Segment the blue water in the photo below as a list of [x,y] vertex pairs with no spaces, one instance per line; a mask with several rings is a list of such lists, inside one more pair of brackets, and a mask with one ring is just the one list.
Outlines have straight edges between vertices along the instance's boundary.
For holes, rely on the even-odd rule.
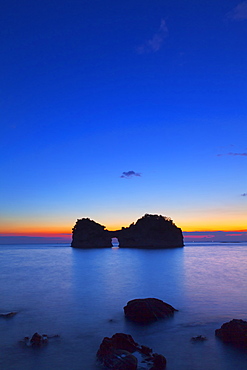
[[[17,315],[10,319],[0,318],[0,369],[5,370],[50,370],[54,369],[67,370],[97,370],[102,369],[96,361],[95,355],[103,337],[112,335],[117,332],[131,334],[138,343],[146,345],[167,357],[167,370],[247,370],[247,350],[239,349],[223,343],[214,335],[214,331],[225,322],[235,318],[247,319],[247,243],[228,244],[214,243],[193,243],[179,249],[162,250],[118,249],[99,249],[87,250],[73,249],[68,246],[50,245],[0,245],[0,312],[18,311]],[[156,297],[172,305],[179,310],[174,317],[145,326],[138,325],[125,320],[122,309],[130,299]],[[18,342],[26,336],[31,336],[35,331],[49,335],[60,334],[59,338],[51,339],[48,345],[40,349],[25,347]],[[207,341],[199,343],[190,342],[191,336],[202,335],[208,337]]]

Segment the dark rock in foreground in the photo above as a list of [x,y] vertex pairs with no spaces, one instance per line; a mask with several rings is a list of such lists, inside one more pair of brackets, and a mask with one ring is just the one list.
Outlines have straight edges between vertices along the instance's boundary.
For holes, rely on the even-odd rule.
[[20,342],[26,346],[31,347],[40,347],[47,344],[48,343],[48,339],[47,335],[40,335],[40,334],[36,332],[36,334],[35,332],[31,338],[31,340],[29,337],[25,337],[23,341]]
[[208,339],[204,336],[200,335],[197,336],[193,337],[192,336],[191,341],[196,342],[202,342]]
[[37,333],[34,333],[30,341],[33,346],[40,346],[47,343],[48,341],[47,337],[43,335],[41,335],[36,332]]
[[120,248],[161,248],[159,249],[169,248],[183,247],[183,237],[181,229],[176,226],[171,219],[160,215],[151,215],[147,214],[140,219],[139,218],[135,224],[133,223],[127,228],[122,227],[122,230],[110,231],[106,230],[105,227],[88,218],[84,218],[77,220],[72,232],[72,242],[71,246],[77,248],[99,248],[112,247],[111,239],[115,237],[118,238]]
[[223,324],[220,329],[216,329],[215,331],[215,335],[225,342],[243,346],[247,348],[247,321],[246,321],[239,319],[234,319],[229,322]]
[[0,317],[7,318],[11,318],[17,314],[17,312],[10,312],[6,313],[2,313],[1,312]]
[[143,299],[135,299],[128,302],[124,309],[125,316],[129,319],[136,322],[141,323],[148,323],[163,318],[168,317],[173,315],[176,310],[175,308],[159,299],[155,298],[147,298]]
[[138,367],[138,360],[135,354],[139,353],[142,357],[142,362],[148,364],[150,370],[160,370],[165,369],[166,365],[166,360],[164,356],[152,352],[152,349],[145,346],[141,346],[137,343],[134,340],[130,335],[122,333],[115,333],[111,338],[105,337],[103,340],[97,353],[97,357],[100,362],[109,369],[116,370],[136,370]]
[[50,335],[44,334],[40,335],[38,332],[34,333],[30,340],[30,338],[26,336],[24,339],[25,340],[20,341],[21,344],[30,347],[42,347],[42,346],[47,344],[48,343],[48,339],[53,338],[59,338],[59,335]]

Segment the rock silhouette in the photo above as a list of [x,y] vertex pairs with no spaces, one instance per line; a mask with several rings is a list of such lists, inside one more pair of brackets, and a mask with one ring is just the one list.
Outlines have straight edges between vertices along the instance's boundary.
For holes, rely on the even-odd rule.
[[247,349],[247,321],[246,321],[239,319],[234,319],[229,322],[223,324],[220,329],[216,329],[215,331],[215,335],[225,342],[243,346]]
[[9,312],[7,313],[0,313],[0,317],[7,318],[11,318],[17,314],[17,312]]
[[147,298],[143,299],[135,299],[128,302],[124,309],[125,316],[129,319],[136,322],[145,324],[163,318],[168,317],[173,315],[177,310],[170,305],[156,298]]
[[71,246],[75,248],[101,248],[112,247],[111,239],[115,237],[118,238],[120,248],[151,248],[155,249],[183,247],[183,239],[182,230],[175,225],[171,219],[160,215],[155,215],[145,214],[142,218],[138,219],[136,223],[132,223],[129,227],[122,227],[122,230],[110,231],[106,230],[104,226],[88,218],[83,218],[78,220],[72,230],[72,241]]

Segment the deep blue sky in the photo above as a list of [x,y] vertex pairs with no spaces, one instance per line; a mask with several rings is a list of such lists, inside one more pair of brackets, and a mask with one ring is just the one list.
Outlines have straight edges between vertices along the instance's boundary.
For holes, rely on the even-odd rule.
[[146,213],[156,213],[170,216],[183,230],[247,230],[247,170],[247,1],[149,0],[105,1],[63,0],[6,0],[1,3],[0,19],[1,45],[1,136],[1,233],[22,233],[48,231],[70,231],[77,218],[89,217],[111,228],[127,225]]

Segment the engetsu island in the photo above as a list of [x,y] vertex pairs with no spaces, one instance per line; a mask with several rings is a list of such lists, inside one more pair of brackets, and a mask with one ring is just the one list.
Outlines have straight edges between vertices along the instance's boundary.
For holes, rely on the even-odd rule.
[[112,238],[117,238],[119,243],[119,247],[124,248],[138,248],[157,249],[184,247],[182,230],[176,226],[170,218],[159,215],[146,214],[128,227],[124,227],[120,230],[113,231],[109,231],[102,225],[88,218],[78,219],[72,230],[72,240],[71,247],[78,248],[112,248]]

